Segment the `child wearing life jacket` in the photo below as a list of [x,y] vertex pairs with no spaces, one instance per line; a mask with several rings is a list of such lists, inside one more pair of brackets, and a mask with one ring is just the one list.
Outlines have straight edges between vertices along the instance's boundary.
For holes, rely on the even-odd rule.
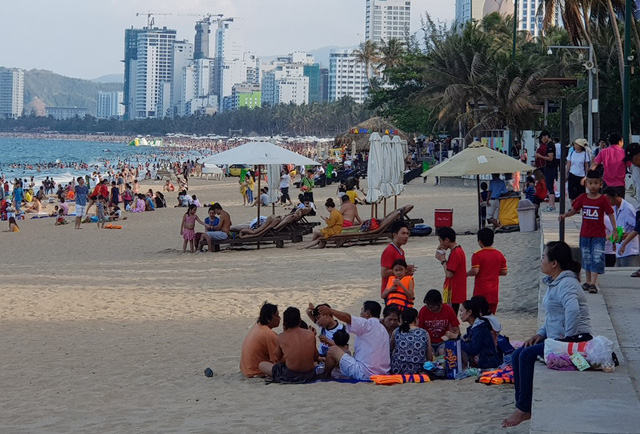
[[394,275],[389,277],[386,288],[381,295],[385,301],[387,306],[391,305],[395,305],[399,308],[400,312],[406,308],[413,308],[415,296],[413,276],[407,275],[408,265],[404,259],[397,259],[393,264],[392,268]]

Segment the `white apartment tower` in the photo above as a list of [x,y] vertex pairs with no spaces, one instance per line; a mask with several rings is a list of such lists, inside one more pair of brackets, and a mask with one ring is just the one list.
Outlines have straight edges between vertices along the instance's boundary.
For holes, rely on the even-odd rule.
[[403,40],[410,34],[410,18],[411,0],[366,0],[366,6],[365,33],[365,38],[379,44],[383,41],[387,41],[392,38]]
[[244,34],[241,21],[237,18],[229,18],[218,21],[218,27],[216,33],[215,67],[214,82],[214,92],[218,97],[220,108],[222,108],[224,103],[224,98],[231,98],[233,85],[239,83],[246,81],[246,70],[244,62]]
[[163,83],[171,83],[173,76],[173,67],[172,60],[176,31],[165,28],[145,28],[137,32],[136,37],[137,41],[136,46],[135,58],[130,58],[128,83],[129,88],[127,92],[130,99],[124,103],[131,105],[127,111],[130,118],[154,118],[164,116],[156,112],[162,85],[165,101],[167,97]]
[[185,40],[186,41],[175,41],[173,46],[172,65],[173,71],[171,87],[171,99],[170,106],[172,109],[172,113],[168,114],[172,117],[175,115],[184,116],[182,109],[186,100],[182,100],[184,91],[183,86],[183,72],[186,67],[190,65],[194,56],[194,45]]
[[17,118],[22,116],[24,108],[24,71],[16,68],[0,70],[0,118]]
[[118,118],[122,118],[125,111],[123,101],[124,103],[123,92],[119,91],[109,92],[104,92],[100,91],[97,96],[97,112],[96,117],[100,119]]
[[301,63],[279,63],[272,69],[264,73],[262,84],[262,104],[272,106],[293,103],[297,105],[308,104],[309,100],[309,78],[304,75],[304,65]]
[[358,103],[363,103],[367,96],[368,82],[365,68],[363,64],[359,62],[353,54],[351,50],[335,50],[330,52],[329,79],[329,101],[335,101],[340,99],[345,96],[352,97]]
[[[532,36],[537,37],[542,33],[542,19],[544,15],[544,0],[518,0],[518,10],[519,30],[528,31]],[[557,2],[554,20],[554,26],[563,26],[560,11],[560,2]],[[542,8],[538,16],[538,10],[542,4]]]

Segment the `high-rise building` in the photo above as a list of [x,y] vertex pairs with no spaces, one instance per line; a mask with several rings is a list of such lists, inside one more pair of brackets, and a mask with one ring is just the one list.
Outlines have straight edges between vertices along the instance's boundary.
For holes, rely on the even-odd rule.
[[[125,33],[125,112],[128,118],[132,119],[141,118],[154,118],[166,115],[166,110],[163,114],[159,114],[157,109],[160,87],[165,83],[171,83],[173,76],[172,60],[176,31],[165,28],[146,28],[140,29],[128,29]],[[136,48],[133,48],[135,38]]]
[[210,46],[211,22],[209,17],[203,19],[196,22],[195,28],[196,32],[194,40],[194,59],[210,58]]
[[297,63],[277,63],[274,68],[264,73],[262,85],[262,104],[272,106],[292,103],[298,105],[307,104],[309,101],[309,78],[304,75],[304,65]]
[[366,40],[370,40],[377,44],[390,39],[394,38],[402,40],[410,34],[410,18],[411,0],[366,0],[365,35]]
[[330,55],[329,80],[329,88],[328,97],[329,101],[335,101],[340,99],[345,96],[351,97],[358,103],[363,103],[367,97],[368,82],[365,68],[363,64],[359,62],[353,54],[351,50],[331,50]]
[[118,118],[122,118],[124,114],[124,101],[123,92],[119,91],[109,92],[104,92],[100,91],[97,96],[97,112],[96,117],[101,119]]
[[[456,0],[456,22],[460,25],[471,20],[480,20],[485,16],[495,12],[505,15],[513,15],[514,11],[514,4],[513,0]],[[539,36],[542,30],[542,18],[544,14],[544,0],[518,0],[518,29],[522,31],[528,31],[531,35],[535,37]],[[554,18],[554,22],[555,26],[562,26],[562,22],[560,12],[560,2],[557,2],[557,9]],[[537,15],[542,4],[541,14]]]
[[237,18],[219,19],[216,34],[215,68],[214,81],[214,92],[218,97],[220,108],[223,109],[225,105],[225,98],[231,99],[232,94],[232,89],[234,84],[241,83],[246,81],[246,68],[244,60],[244,34],[241,21]]
[[0,70],[0,118],[17,118],[22,116],[24,108],[24,71],[16,68]]
[[261,91],[259,86],[255,86],[253,83],[244,83],[240,84],[233,85],[232,95],[233,105],[232,109],[236,110],[243,108],[253,109],[261,106]]
[[193,61],[194,53],[194,46],[190,42],[186,41],[175,41],[173,48],[172,65],[173,71],[171,87],[171,99],[170,106],[171,108],[169,116],[184,116],[183,110],[185,101],[182,99],[184,92],[183,85],[184,81],[183,74],[184,69]]
[[329,68],[320,68],[320,88],[321,102],[325,102],[329,101]]
[[322,102],[321,85],[321,80],[320,69],[319,64],[313,63],[315,64],[309,64],[303,65],[303,76],[308,77],[309,83],[309,103]]

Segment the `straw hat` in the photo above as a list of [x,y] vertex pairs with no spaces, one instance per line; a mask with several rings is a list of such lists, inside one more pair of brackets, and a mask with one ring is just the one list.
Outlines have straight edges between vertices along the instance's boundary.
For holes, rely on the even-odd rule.
[[586,150],[590,150],[589,149],[588,141],[586,139],[582,138],[578,138],[573,141],[573,144],[575,144],[581,147]]

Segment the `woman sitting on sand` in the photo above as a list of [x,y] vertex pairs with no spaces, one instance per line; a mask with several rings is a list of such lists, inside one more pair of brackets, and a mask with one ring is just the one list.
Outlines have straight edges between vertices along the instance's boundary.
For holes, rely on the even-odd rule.
[[471,326],[467,329],[467,333],[462,339],[462,350],[469,366],[482,369],[496,368],[502,363],[502,359],[499,355],[492,331],[493,330],[489,321],[482,318],[481,305],[475,296],[472,300],[467,300],[460,305],[459,314],[461,321],[467,321]]
[[135,208],[134,206],[132,206],[131,211],[137,213],[144,212],[146,207],[145,196],[141,194],[138,194],[136,198],[135,204]]
[[570,247],[564,242],[548,242],[541,263],[541,270],[546,276],[543,281],[548,287],[543,300],[543,305],[545,309],[545,321],[536,334],[526,342],[523,347],[518,349],[513,353],[512,360],[515,384],[515,390],[516,410],[501,423],[503,427],[515,426],[531,418],[534,366],[538,356],[544,356],[544,341],[548,338],[570,342],[580,342],[587,341],[592,339],[587,301],[578,279],[581,268],[581,264],[573,260]]
[[326,243],[325,240],[331,236],[341,233],[343,228],[343,217],[339,210],[337,210],[333,199],[329,198],[325,203],[325,207],[329,213],[329,217],[321,217],[326,223],[328,225],[324,228],[314,230],[313,235],[312,242],[302,248],[310,248],[321,243]]
[[391,352],[391,374],[414,374],[422,372],[424,364],[427,360],[432,360],[430,340],[427,331],[418,327],[418,310],[411,308],[405,308],[401,314],[401,324],[393,333],[390,344]]
[[9,217],[8,221],[9,223],[9,230],[3,231],[6,232],[19,232],[20,230],[18,225],[17,224],[15,217]]
[[31,205],[26,205],[24,211],[27,213],[31,213],[38,214],[42,212],[43,206],[41,202],[38,198],[34,196],[33,201]]

